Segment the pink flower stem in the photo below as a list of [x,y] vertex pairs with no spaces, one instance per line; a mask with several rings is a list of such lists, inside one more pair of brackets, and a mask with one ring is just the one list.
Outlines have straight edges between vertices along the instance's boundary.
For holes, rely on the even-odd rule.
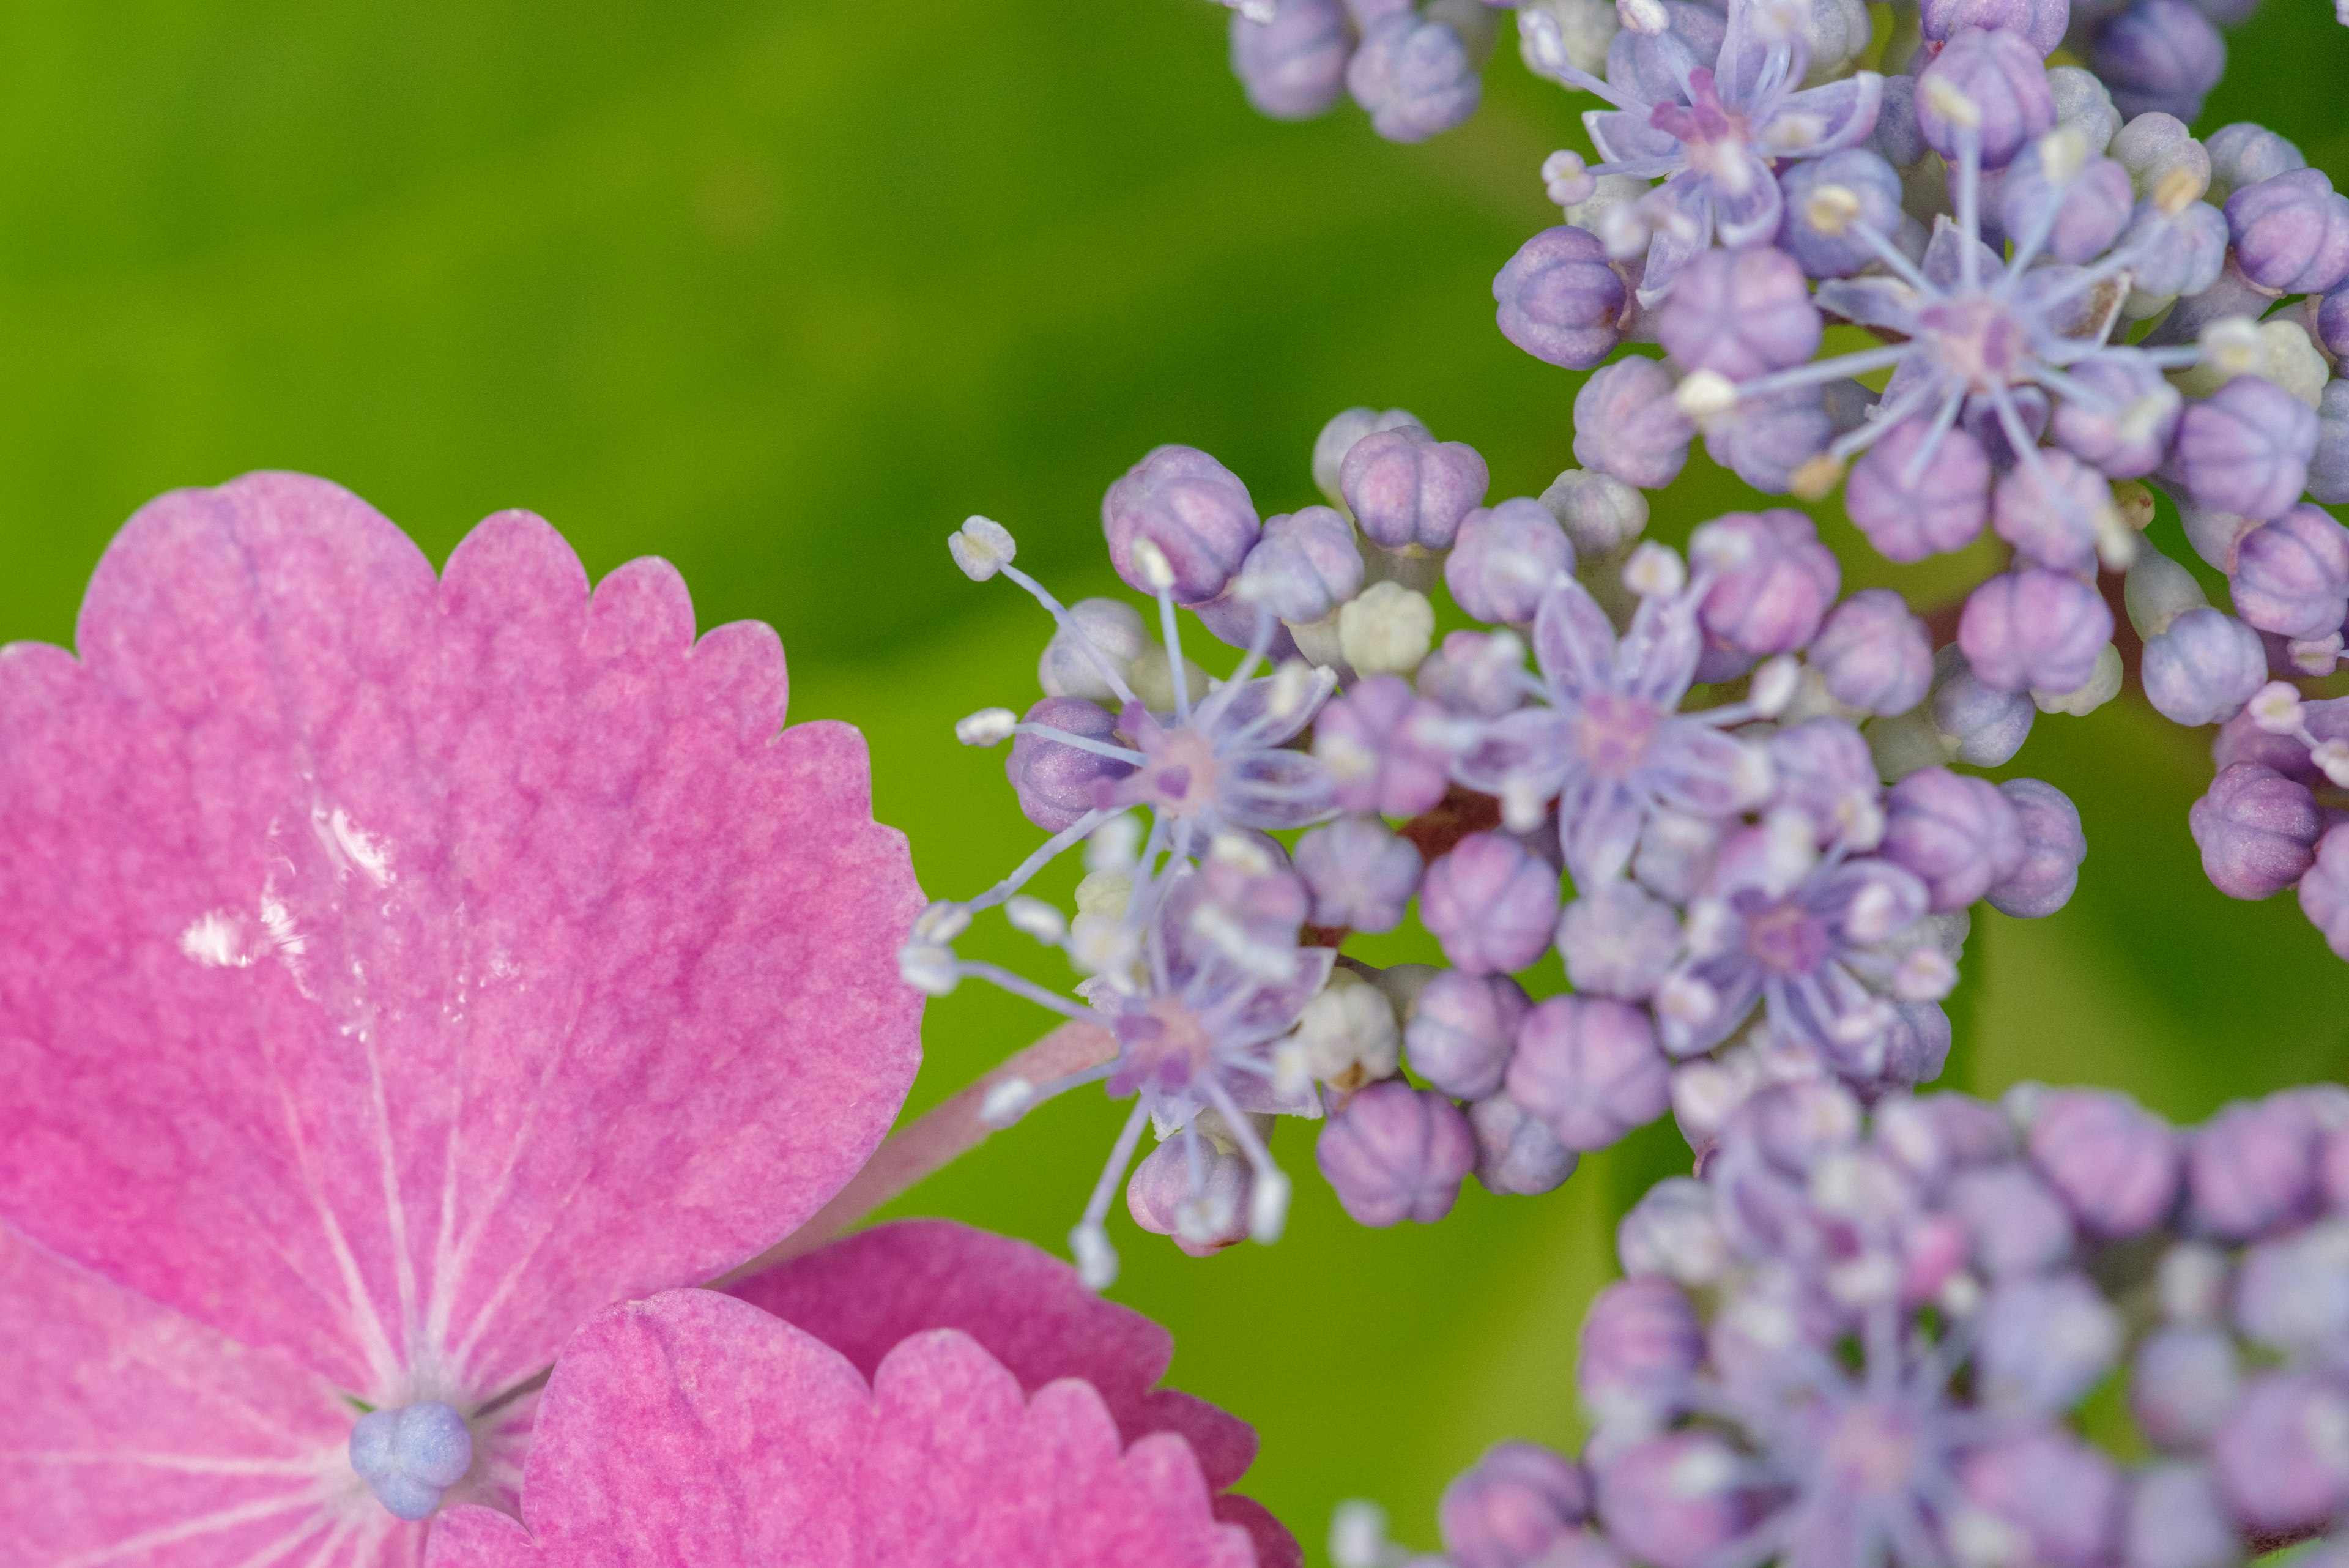
[[778,1244],[712,1282],[720,1287],[829,1242],[937,1170],[985,1142],[996,1129],[981,1120],[979,1111],[991,1088],[1003,1079],[1016,1076],[1040,1084],[1109,1061],[1116,1054],[1113,1037],[1099,1024],[1072,1021],[1061,1025],[887,1138],[866,1164],[828,1203]]

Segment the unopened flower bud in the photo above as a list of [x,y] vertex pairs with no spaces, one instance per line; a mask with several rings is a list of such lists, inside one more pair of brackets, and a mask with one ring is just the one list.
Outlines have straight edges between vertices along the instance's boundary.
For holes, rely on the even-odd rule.
[[1316,1161],[1350,1216],[1364,1225],[1384,1227],[1408,1220],[1430,1224],[1447,1214],[1476,1158],[1475,1140],[1462,1112],[1442,1095],[1415,1089],[1398,1078],[1372,1084],[1353,1095],[1326,1123],[1316,1147]]

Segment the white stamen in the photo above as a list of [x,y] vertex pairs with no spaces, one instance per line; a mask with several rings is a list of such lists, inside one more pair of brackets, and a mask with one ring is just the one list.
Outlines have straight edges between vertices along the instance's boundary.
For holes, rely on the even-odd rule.
[[1285,1174],[1268,1168],[1256,1171],[1250,1202],[1249,1232],[1252,1240],[1262,1244],[1277,1243],[1283,1231],[1291,1195],[1291,1183]]
[[1036,1103],[1035,1085],[1025,1077],[1014,1075],[1001,1079],[989,1086],[982,1101],[978,1117],[982,1124],[999,1129],[1012,1125]]
[[957,722],[955,731],[957,740],[966,745],[992,747],[1010,736],[1019,722],[1019,716],[1008,708],[996,707],[979,710]]
[[1088,836],[1085,861],[1088,870],[1096,872],[1129,869],[1134,864],[1142,841],[1142,830],[1135,817],[1129,813],[1120,815],[1102,823]]
[[975,514],[968,518],[961,528],[948,537],[949,551],[958,567],[973,581],[986,581],[1016,558],[1016,542],[1007,528],[988,518]]
[[2279,680],[2271,682],[2251,696],[2247,709],[2255,726],[2265,732],[2282,735],[2292,735],[2303,726],[2302,701],[2298,691],[2288,682]]
[[973,917],[968,906],[953,900],[936,900],[928,905],[916,919],[911,932],[913,940],[935,944],[950,943],[969,928]]
[[1012,898],[1006,905],[1006,919],[1015,929],[1048,946],[1058,946],[1067,936],[1067,922],[1060,910],[1040,899],[1023,895]]
[[2329,780],[2337,787],[2349,788],[2349,742],[2335,738],[2323,741],[2312,749],[2312,762],[2323,772]]
[[1686,570],[1679,556],[1666,546],[1647,540],[1636,547],[1623,568],[1622,581],[1627,589],[1639,597],[1675,595],[1686,585]]
[[2245,316],[2228,316],[2205,325],[2198,338],[2205,364],[2229,377],[2249,373],[2258,367],[2262,358],[2262,346],[2256,324]]
[[1617,0],[1617,13],[1622,26],[1634,33],[1653,36],[1665,32],[1670,25],[1670,17],[1661,0]]
[[910,941],[899,952],[900,977],[909,985],[929,995],[943,996],[955,990],[960,978],[958,961],[951,950],[942,946]]
[[1164,593],[1173,589],[1176,576],[1170,561],[1162,548],[1146,537],[1135,539],[1133,548],[1133,559],[1146,585],[1153,592]]
[[1922,947],[1911,950],[1899,963],[1892,980],[1894,993],[1906,1002],[1939,1001],[1950,994],[1959,979],[1954,964],[1937,949]]
[[1975,100],[1948,78],[1928,72],[1920,82],[1928,103],[1934,113],[1957,129],[1978,129],[1982,119],[1981,109]]
[[1673,394],[1676,406],[1692,420],[1702,424],[1733,409],[1739,400],[1736,384],[1717,371],[1701,369],[1683,378]]
[[2063,125],[2043,136],[2038,144],[2040,168],[2045,180],[2052,187],[2068,186],[2085,166],[2088,151],[2085,136],[2074,126]]
[[1804,221],[1815,233],[1829,237],[1841,237],[1863,213],[1863,204],[1857,193],[1845,185],[1826,184],[1816,188],[1806,200],[1804,209]]

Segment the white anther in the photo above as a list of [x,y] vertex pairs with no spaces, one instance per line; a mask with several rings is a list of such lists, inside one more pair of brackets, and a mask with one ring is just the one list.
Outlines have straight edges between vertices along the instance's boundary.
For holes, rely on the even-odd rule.
[[1232,9],[1237,12],[1243,19],[1259,26],[1268,25],[1276,19],[1278,7],[1274,0],[1228,0]]
[[1978,129],[1982,119],[1981,109],[1974,99],[1947,78],[1928,72],[1921,79],[1920,85],[1929,106],[1934,113],[1957,129]]
[[2349,742],[2335,738],[2321,742],[2312,749],[2311,760],[2336,787],[2349,788]]
[[2227,377],[2249,373],[2258,367],[2264,354],[2257,326],[2248,316],[2226,316],[2205,325],[2197,339],[2205,363]]
[[1122,814],[1101,824],[1088,836],[1084,861],[1090,872],[1130,870],[1135,861],[1142,841],[1142,828],[1133,814]]
[[1784,712],[1795,695],[1801,681],[1801,666],[1795,658],[1783,655],[1766,661],[1754,671],[1749,688],[1749,703],[1760,717],[1774,720]]
[[972,920],[971,911],[967,905],[953,900],[937,900],[926,907],[914,924],[910,937],[916,941],[937,944],[950,943],[969,928]]
[[2344,645],[2344,634],[2336,631],[2322,639],[2292,640],[2287,646],[2287,656],[2293,668],[2311,677],[2320,678],[2331,674],[2343,659]]
[[955,991],[960,978],[959,963],[951,949],[936,944],[910,942],[901,949],[898,958],[901,979],[907,984],[929,995],[943,996]]
[[1289,1039],[1302,1051],[1307,1073],[1311,1077],[1347,1090],[1392,1075],[1400,1064],[1401,1033],[1393,1005],[1382,992],[1347,970],[1334,970],[1324,988],[1307,1003]]
[[2098,558],[2106,570],[2125,574],[2136,558],[2140,542],[2137,533],[2130,527],[2118,507],[2106,504],[2096,507],[2092,518]]
[[2062,125],[2042,137],[2038,144],[2039,161],[2043,176],[2051,186],[2061,187],[2069,184],[2084,168],[2088,153],[2087,138],[2075,126]]
[[967,519],[961,528],[948,537],[949,551],[958,567],[973,581],[986,581],[1016,558],[1016,542],[1009,531],[997,522],[976,514]]
[[1277,868],[1269,854],[1260,842],[1237,833],[1222,832],[1213,836],[1208,846],[1208,858],[1212,861],[1233,866],[1248,874],[1257,876],[1270,875]]
[[1539,71],[1553,75],[1571,66],[1571,60],[1559,25],[1547,12],[1529,5],[1518,14],[1518,26],[1521,42],[1529,65]]
[[1256,1173],[1250,1201],[1249,1232],[1251,1239],[1259,1243],[1267,1244],[1278,1241],[1283,1231],[1291,1196],[1291,1183],[1284,1174],[1276,1169],[1267,1168]]
[[1294,1034],[1277,1043],[1271,1053],[1272,1082],[1275,1094],[1284,1099],[1294,1099],[1303,1095],[1310,1086],[1313,1080],[1307,1048]]
[[1959,977],[1954,964],[1936,948],[1919,947],[1903,956],[1895,971],[1892,983],[1895,994],[1906,1002],[1939,1001],[1951,993]]
[[1838,800],[1836,810],[1839,838],[1847,847],[1862,851],[1872,849],[1881,842],[1887,825],[1886,815],[1879,803],[1868,793],[1856,789]]
[[1805,223],[1816,233],[1827,237],[1838,237],[1847,233],[1852,223],[1862,216],[1864,206],[1858,193],[1847,187],[1836,184],[1826,184],[1816,188],[1806,202],[1803,212]]
[[1000,1129],[1015,1123],[1037,1102],[1036,1085],[1025,1077],[1014,1075],[1000,1079],[989,1085],[982,1100],[978,1118],[985,1127]]
[[1670,17],[1661,0],[1617,0],[1617,15],[1622,26],[1632,32],[1652,36],[1664,33],[1670,25]]
[[1674,402],[1682,413],[1702,425],[1730,410],[1737,403],[1739,395],[1736,384],[1724,375],[1710,369],[1699,369],[1685,376],[1674,390]]
[[1539,827],[1547,815],[1547,796],[1532,782],[1518,778],[1505,780],[1499,798],[1504,826],[1513,832],[1529,833]]
[[1213,1244],[1226,1240],[1235,1216],[1231,1198],[1227,1191],[1216,1190],[1186,1199],[1176,1206],[1174,1233],[1181,1239],[1195,1244]]
[[1104,1290],[1115,1282],[1119,1269],[1118,1255],[1107,1237],[1105,1228],[1097,1222],[1086,1221],[1073,1228],[1069,1235],[1070,1245],[1078,1268],[1081,1282],[1087,1289],[1096,1292]]
[[1635,548],[1622,570],[1622,582],[1627,589],[1640,598],[1678,594],[1686,585],[1686,569],[1678,554],[1652,541],[1644,541]]
[[1740,809],[1749,808],[1768,798],[1775,787],[1775,769],[1768,753],[1761,745],[1740,742],[1741,750],[1733,766],[1733,780]]
[[2207,169],[2182,163],[2168,170],[2156,180],[2149,198],[2155,207],[2167,216],[2175,216],[2200,196],[2207,188]]
[[1656,992],[1655,1005],[1660,1016],[1694,1030],[1705,1027],[1718,1015],[1720,1005],[1718,994],[1709,983],[1693,974],[1677,973],[1667,977]]
[[1278,665],[1272,677],[1273,684],[1268,694],[1268,713],[1277,721],[1284,722],[1301,713],[1311,701],[1323,679],[1322,674],[1304,659],[1287,659]]
[[1685,927],[1685,940],[1691,953],[1700,959],[1710,958],[1725,950],[1734,933],[1734,920],[1728,905],[1718,898],[1700,897],[1688,907]]
[[2265,685],[2253,694],[2247,707],[2254,725],[2264,732],[2282,735],[2293,735],[2302,728],[2304,717],[2301,693],[2288,682],[2278,680]]
[[1597,192],[1597,179],[1588,172],[1586,161],[1575,151],[1561,150],[1549,154],[1541,166],[1540,172],[1547,192],[1552,202],[1562,208],[1570,208],[1587,202]]
[[1889,888],[1880,881],[1870,881],[1853,898],[1846,918],[1847,931],[1851,940],[1860,945],[1869,945],[1891,936],[1898,928],[1899,910],[1899,899]]
[[979,710],[957,722],[955,731],[957,740],[966,745],[991,747],[1009,737],[1019,721],[1018,715],[1007,708],[995,707]]
[[1022,895],[1009,899],[1005,910],[1008,922],[1016,929],[1048,946],[1058,946],[1067,936],[1067,922],[1060,910],[1043,900]]
[[1340,1502],[1333,1511],[1327,1552],[1333,1568],[1390,1568],[1393,1554],[1390,1551],[1385,1511],[1367,1500],[1350,1499]]
[[1148,537],[1141,537],[1134,541],[1132,549],[1133,560],[1143,579],[1145,585],[1152,592],[1164,593],[1172,589],[1176,580],[1173,566],[1164,551]]
[[1607,209],[1599,216],[1599,236],[1609,256],[1617,261],[1627,261],[1644,254],[1656,232],[1643,202],[1628,202]]
[[1763,822],[1764,861],[1771,888],[1781,894],[1794,888],[1814,867],[1818,858],[1813,826],[1806,815],[1788,807],[1767,813]]

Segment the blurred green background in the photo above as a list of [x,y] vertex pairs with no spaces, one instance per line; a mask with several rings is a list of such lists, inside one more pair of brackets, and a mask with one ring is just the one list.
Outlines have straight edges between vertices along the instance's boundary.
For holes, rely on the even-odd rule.
[[[1027,564],[1070,597],[1112,587],[1098,543],[1102,490],[1156,442],[1200,444],[1243,475],[1267,514],[1312,499],[1306,456],[1321,421],[1347,404],[1402,405],[1488,456],[1497,494],[1533,493],[1569,462],[1571,377],[1518,354],[1494,330],[1488,280],[1521,240],[1555,219],[1534,173],[1544,152],[1579,139],[1577,100],[1529,80],[1506,45],[1472,124],[1418,149],[1381,144],[1350,106],[1304,127],[1258,120],[1225,69],[1224,12],[1199,0],[585,6],[488,0],[373,7],[310,4],[119,5],[16,14],[0,78],[0,637],[68,640],[83,581],[114,528],[156,492],[269,466],[316,471],[359,491],[441,556],[481,514],[520,504],[550,516],[598,574],[643,553],[678,562],[708,624],[756,616],[781,626],[792,656],[795,716],[851,719],[872,737],[878,815],[905,828],[934,893],[975,892],[1033,842],[989,756],[955,745],[954,717],[1030,699],[1046,620],[1007,584],[970,585],[948,564],[943,536],[972,510],[1012,526]],[[1609,1275],[1615,1216],[1687,1153],[1668,1126],[1599,1158],[1549,1198],[1495,1201],[1472,1188],[1446,1224],[1372,1233],[1340,1214],[1293,1127],[1276,1146],[1300,1190],[1287,1240],[1195,1262],[1116,1219],[1127,1270],[1114,1293],[1177,1333],[1176,1381],[1257,1421],[1265,1449],[1249,1483],[1316,1554],[1336,1499],[1374,1496],[1425,1545],[1441,1484],[1497,1437],[1570,1438],[1573,1338],[1584,1301]],[[2230,905],[2199,876],[2184,813],[2209,777],[2205,742],[2125,700],[2084,721],[2044,720],[2014,767],[2055,780],[2081,804],[2093,851],[2072,907],[2029,928],[1989,915],[1970,949],[1951,1083],[1990,1093],[2024,1076],[2114,1083],[2182,1117],[2239,1095],[2349,1071],[2349,978],[2290,904]],[[1060,1244],[1108,1147],[1118,1111],[1084,1093],[1043,1109],[902,1204]],[[2349,35],[2317,0],[2268,0],[2200,128],[2258,117],[2349,177]],[[1034,1009],[971,988],[931,1007],[918,1111],[1042,1030]],[[1657,513],[1667,539],[1744,493],[1701,457]],[[1849,583],[1893,581],[1924,604],[1948,593],[1950,569],[1897,575],[1855,553]],[[971,949],[1040,965],[1009,938]]]

